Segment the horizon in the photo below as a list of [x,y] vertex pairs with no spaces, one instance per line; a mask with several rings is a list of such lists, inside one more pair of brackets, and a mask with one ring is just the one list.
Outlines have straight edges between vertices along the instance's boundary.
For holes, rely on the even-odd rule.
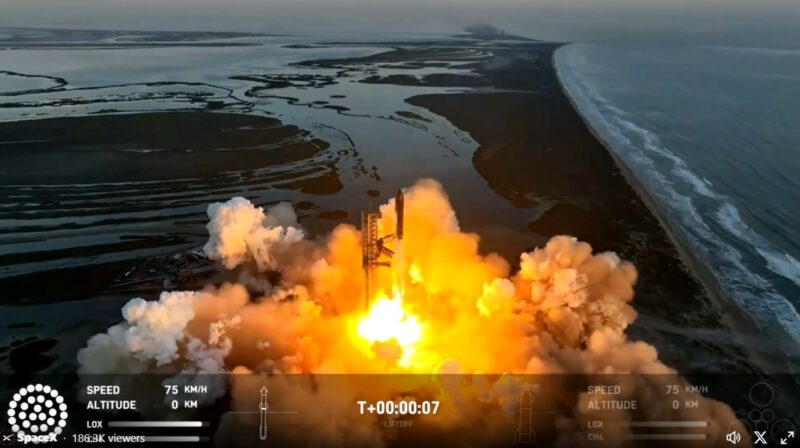
[[779,0],[756,2],[745,0],[703,0],[691,2],[682,0],[662,0],[644,5],[624,0],[575,0],[567,2],[552,0],[502,0],[489,5],[470,0],[438,0],[429,4],[416,0],[390,4],[364,0],[306,0],[298,2],[263,0],[231,0],[222,6],[211,0],[171,0],[168,5],[152,0],[87,0],[79,3],[48,0],[14,1],[0,0],[0,8],[4,11],[0,26],[11,27],[154,31],[229,31],[283,34],[371,33],[392,34],[453,34],[470,24],[487,23],[513,34],[536,39],[561,42],[634,43],[662,43],[777,48],[798,48],[800,32],[795,25],[800,19],[800,7],[794,2]]

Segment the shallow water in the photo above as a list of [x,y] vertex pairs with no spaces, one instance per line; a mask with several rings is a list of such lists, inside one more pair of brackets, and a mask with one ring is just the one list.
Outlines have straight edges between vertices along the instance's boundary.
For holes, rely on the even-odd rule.
[[[314,207],[302,213],[303,224],[313,231],[327,232],[336,222],[319,217],[327,212],[346,213],[346,220],[356,224],[359,212],[371,205],[367,190],[379,190],[381,199],[372,200],[373,207],[420,177],[436,177],[456,196],[487,211],[466,224],[476,231],[485,224],[480,217],[501,215],[518,224],[516,230],[528,244],[532,241],[524,226],[528,214],[500,200],[472,168],[471,156],[477,145],[470,137],[439,116],[404,102],[413,95],[465,89],[361,83],[357,81],[372,75],[391,75],[401,69],[366,67],[343,75],[339,69],[291,65],[305,60],[360,57],[387,51],[391,48],[362,45],[321,47],[307,44],[319,41],[356,40],[361,36],[247,36],[214,41],[231,45],[210,47],[174,46],[113,48],[112,36],[101,35],[64,36],[65,40],[80,47],[56,48],[21,47],[0,52],[0,84],[0,122],[124,113],[208,111],[246,114],[275,118],[331,145],[327,152],[275,166],[233,167],[216,172],[176,170],[173,178],[146,179],[130,170],[116,179],[95,179],[102,166],[87,167],[87,176],[53,176],[41,165],[25,176],[25,159],[33,165],[44,163],[42,158],[28,157],[24,148],[58,146],[47,137],[0,135],[0,154],[15,158],[14,169],[0,170],[0,278],[53,270],[100,264],[164,253],[199,245],[205,240],[205,207],[210,203],[242,194],[260,205],[283,200],[312,200]],[[143,165],[156,166],[167,154],[190,153],[206,143],[189,129],[175,125],[173,116],[165,113],[161,127],[135,125],[147,144],[135,139],[110,146],[104,163],[114,164],[132,155],[150,160]],[[466,74],[470,70],[443,65],[438,67],[403,68],[402,72]],[[75,118],[71,131],[94,132],[89,118]],[[266,88],[264,78],[289,82],[278,88]],[[55,171],[72,172],[67,150],[57,155],[69,168]],[[24,291],[2,300],[13,303],[25,302]],[[192,39],[178,35],[163,36],[183,45]],[[158,40],[157,36],[127,37],[126,41]],[[218,133],[226,132],[224,119],[217,124],[208,121],[204,126],[219,126]],[[59,41],[59,33],[51,30],[47,41]],[[294,180],[315,184],[313,188],[289,183]],[[28,39],[35,45],[38,38],[22,35],[16,41]],[[338,180],[319,187],[320,178]],[[407,39],[411,36],[386,36],[382,39]],[[286,47],[306,43],[301,49]],[[294,142],[288,139],[281,144],[286,147]],[[248,129],[232,129],[241,135]],[[164,145],[174,150],[165,154]],[[221,146],[210,150],[230,150]]]

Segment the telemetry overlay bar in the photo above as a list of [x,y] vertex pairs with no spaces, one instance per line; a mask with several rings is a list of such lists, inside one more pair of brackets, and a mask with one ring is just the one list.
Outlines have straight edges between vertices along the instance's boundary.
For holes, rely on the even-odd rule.
[[145,436],[145,442],[169,443],[188,442],[208,442],[208,437],[192,436]]
[[615,424],[631,427],[647,427],[670,428],[703,428],[709,425],[708,421],[631,421],[629,422],[615,422]]
[[108,421],[108,427],[127,428],[176,428],[199,427],[208,426],[208,423],[201,421]]
[[705,434],[626,434],[624,435],[617,436],[618,439],[633,440],[706,440],[708,436]]

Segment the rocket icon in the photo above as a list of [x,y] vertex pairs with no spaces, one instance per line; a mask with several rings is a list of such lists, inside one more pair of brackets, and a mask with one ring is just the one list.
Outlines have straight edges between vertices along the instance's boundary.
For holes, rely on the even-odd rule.
[[518,427],[515,436],[515,443],[535,443],[535,432],[532,427],[533,419],[533,396],[529,390],[525,390],[520,395],[519,400],[519,416]]
[[269,405],[267,399],[268,390],[266,386],[262,386],[260,393],[259,411],[260,415],[259,436],[261,440],[267,440],[267,413]]

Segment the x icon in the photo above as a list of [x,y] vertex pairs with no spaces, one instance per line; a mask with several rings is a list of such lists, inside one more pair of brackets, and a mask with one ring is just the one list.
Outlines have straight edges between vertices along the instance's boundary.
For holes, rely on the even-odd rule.
[[754,431],[755,435],[757,439],[755,442],[755,446],[756,445],[760,444],[767,445],[765,438],[766,431]]
[[12,432],[7,430],[0,433],[0,444],[5,445],[9,445],[15,442],[15,434]]

